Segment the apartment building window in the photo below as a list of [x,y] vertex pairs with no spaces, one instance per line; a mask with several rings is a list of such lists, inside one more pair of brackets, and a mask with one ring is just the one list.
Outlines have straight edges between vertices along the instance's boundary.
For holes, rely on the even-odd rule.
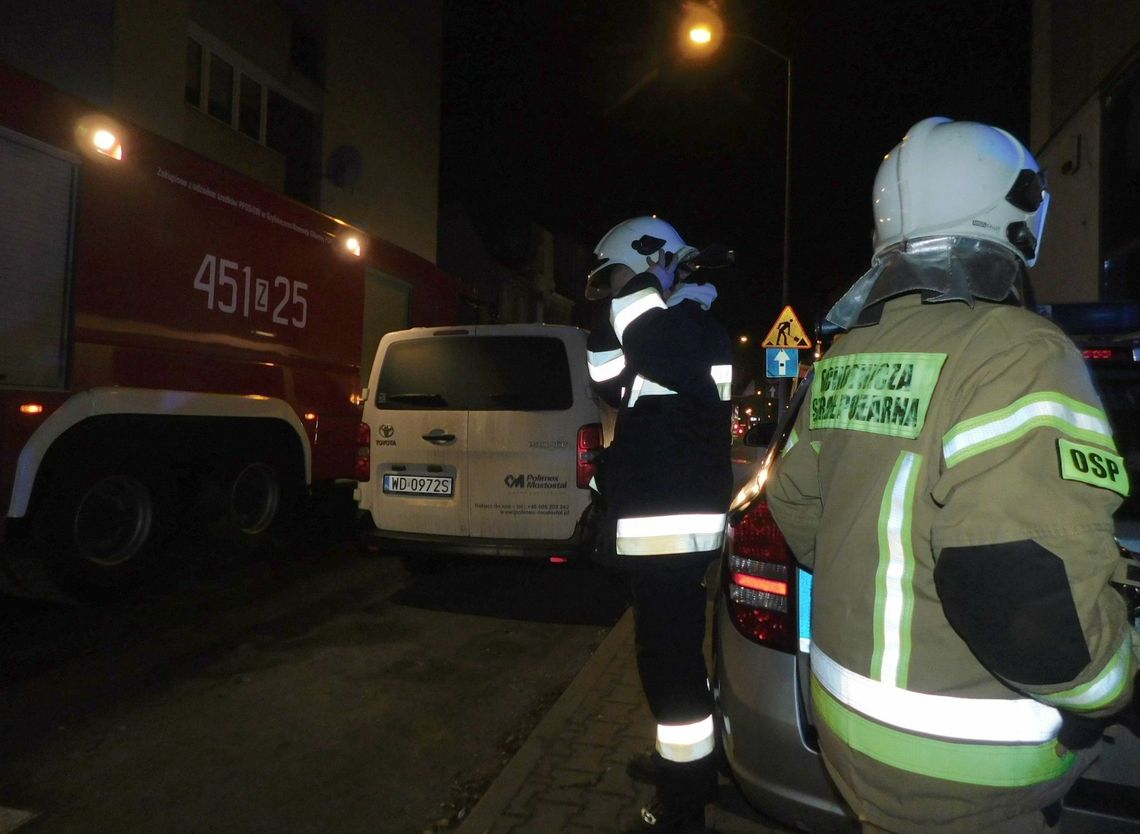
[[1106,96],[1104,104],[1104,149],[1102,179],[1103,208],[1102,212],[1103,298],[1140,300],[1140,62],[1133,64],[1131,68]]
[[243,73],[241,77],[238,125],[240,131],[253,139],[261,141],[263,128],[262,114],[264,109],[262,105],[263,99],[263,85]]
[[285,193],[312,206],[319,200],[321,131],[321,115],[279,85],[272,83],[267,73],[207,33],[194,28],[187,40],[185,97],[188,104],[223,122],[251,139],[280,153],[285,157]]
[[201,44],[189,37],[187,43],[185,97],[186,101],[196,107],[201,107],[203,49]]
[[212,116],[229,124],[232,123],[234,106],[234,70],[232,65],[215,55],[210,55],[210,62],[208,103],[207,112]]
[[188,37],[187,44],[185,98],[188,103],[236,129],[258,142],[265,144],[265,127],[262,115],[265,111],[265,97],[266,85],[257,78],[265,76],[247,62],[236,60],[235,56],[219,54],[219,50],[205,45],[193,37]]

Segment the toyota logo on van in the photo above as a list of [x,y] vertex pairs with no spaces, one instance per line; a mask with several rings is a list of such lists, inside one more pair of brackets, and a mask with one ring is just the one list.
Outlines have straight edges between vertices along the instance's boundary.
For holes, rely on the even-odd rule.
[[390,438],[394,433],[394,427],[388,424],[383,424],[379,426],[379,431],[380,435],[384,438]]

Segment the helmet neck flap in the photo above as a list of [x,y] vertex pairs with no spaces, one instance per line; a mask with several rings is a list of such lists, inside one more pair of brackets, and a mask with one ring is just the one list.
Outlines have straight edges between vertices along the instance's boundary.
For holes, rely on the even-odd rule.
[[875,257],[869,270],[861,276],[827,314],[826,320],[846,331],[863,324],[877,323],[877,317],[867,322],[864,312],[893,297],[914,292],[923,292],[925,304],[961,300],[972,307],[977,299],[992,302],[1004,302],[1012,298],[1020,303],[1024,301],[1025,264],[1007,247],[988,240],[954,236],[909,240],[884,250]]

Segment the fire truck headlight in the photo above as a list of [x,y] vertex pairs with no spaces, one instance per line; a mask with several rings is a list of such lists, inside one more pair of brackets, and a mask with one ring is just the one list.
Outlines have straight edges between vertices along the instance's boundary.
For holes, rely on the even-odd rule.
[[92,116],[80,120],[76,127],[76,136],[81,149],[85,152],[96,154],[119,161],[123,159],[124,150],[121,137],[121,131],[109,119],[99,116]]
[[92,142],[97,152],[118,160],[122,160],[122,146],[115,134],[105,129],[101,129],[96,131],[92,138]]
[[360,257],[362,253],[362,248],[360,240],[356,235],[347,235],[342,240],[342,244],[346,251],[355,256]]

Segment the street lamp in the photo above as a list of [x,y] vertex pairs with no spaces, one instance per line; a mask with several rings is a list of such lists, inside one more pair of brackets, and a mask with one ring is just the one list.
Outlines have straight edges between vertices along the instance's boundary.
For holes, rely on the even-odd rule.
[[690,0],[683,4],[682,24],[678,30],[678,41],[682,54],[695,58],[707,57],[717,51],[725,38],[732,38],[749,42],[784,62],[786,67],[786,85],[784,199],[784,221],[781,296],[781,306],[787,306],[789,299],[790,277],[790,205],[792,74],[792,61],[789,57],[751,36],[725,31],[724,21],[714,3],[705,4]]
[[[790,214],[791,192],[790,188],[791,156],[792,61],[789,57],[751,36],[726,31],[715,0],[709,0],[705,3],[687,0],[683,5],[682,25],[678,28],[678,39],[682,54],[694,58],[705,58],[717,51],[725,38],[747,41],[784,62],[786,67],[785,97],[786,101],[784,171],[784,220],[781,289],[781,310],[788,305],[790,284]],[[777,386],[777,414],[783,416],[789,397],[788,380],[781,380]]]

